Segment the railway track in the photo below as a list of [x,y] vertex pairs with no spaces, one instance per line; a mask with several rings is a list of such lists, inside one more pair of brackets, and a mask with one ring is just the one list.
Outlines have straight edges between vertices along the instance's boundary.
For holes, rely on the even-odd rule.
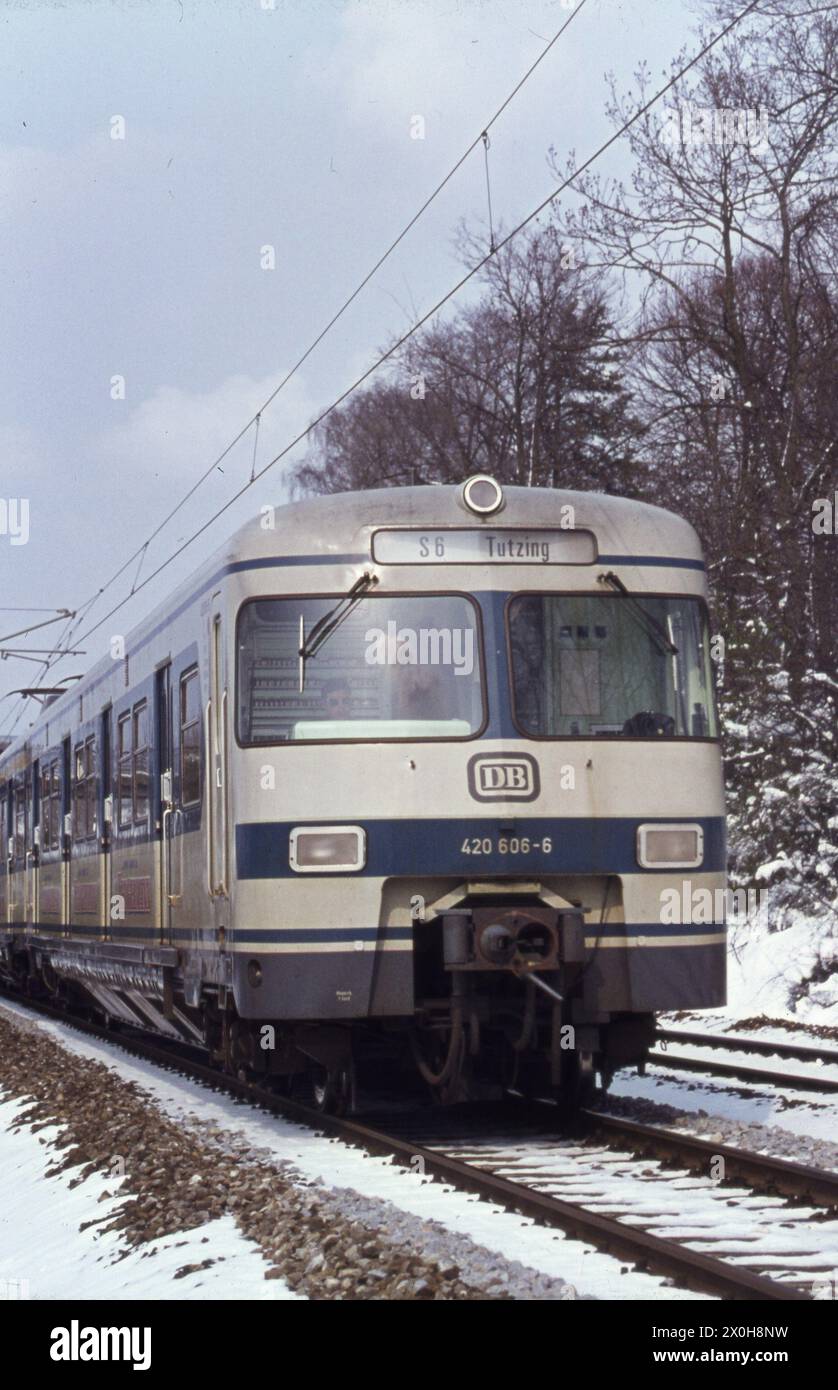
[[657,1030],[656,1041],[663,1045],[650,1053],[649,1060],[660,1066],[677,1070],[686,1070],[792,1089],[830,1094],[838,1093],[838,1079],[819,1075],[815,1072],[791,1072],[753,1067],[742,1061],[726,1061],[713,1057],[705,1058],[685,1056],[668,1050],[671,1043],[725,1051],[777,1057],[820,1065],[829,1064],[838,1066],[838,1051],[724,1035],[714,1035],[678,1030]]
[[[431,1114],[417,1127],[409,1118],[400,1128],[403,1136],[418,1144],[562,1201],[568,1196],[587,1209],[639,1227],[641,1248],[651,1234],[696,1254],[696,1245],[717,1267],[735,1268],[745,1288],[749,1275],[773,1286],[775,1298],[811,1297],[838,1254],[838,1225],[833,1218],[838,1202],[838,1175],[593,1111],[584,1112],[583,1143],[577,1135],[558,1136],[533,1123],[528,1128],[496,1122],[493,1130],[475,1135],[456,1114],[440,1121]],[[659,1247],[649,1242],[646,1269],[655,1270]],[[721,1291],[721,1297],[760,1297],[764,1294]],[[654,1168],[640,1157],[642,1153],[655,1155]],[[825,1236],[824,1220],[832,1222]],[[752,1191],[741,1191],[743,1181]]]
[[629,1142],[638,1150],[705,1175],[722,1159],[725,1182],[745,1182],[758,1191],[785,1196],[831,1210],[838,1210],[838,1173],[731,1147],[717,1142],[595,1111],[587,1111],[585,1117],[591,1132],[610,1143]]
[[[763,1192],[780,1192],[818,1205],[814,1216],[820,1232],[838,1203],[838,1177],[781,1161],[750,1154],[593,1112],[586,1113],[587,1141],[549,1134],[543,1109],[536,1121],[531,1107],[522,1128],[522,1107],[517,1105],[514,1135],[490,1135],[439,1134],[441,1115],[451,1124],[450,1112],[434,1109],[435,1124],[428,1119],[386,1119],[387,1129],[354,1118],[329,1116],[259,1085],[222,1074],[188,1050],[113,1031],[50,1006],[27,1000],[23,1006],[255,1106],[307,1125],[433,1177],[586,1242],[646,1272],[657,1274],[693,1291],[728,1299],[774,1301],[811,1299],[811,1280],[794,1265],[795,1258],[819,1274],[818,1252],[800,1249],[778,1264],[783,1279],[769,1277],[776,1256],[764,1251],[758,1271],[745,1265],[740,1251],[724,1257],[693,1247],[683,1239],[655,1233],[656,1214],[629,1202],[619,1216],[603,1208],[615,1204],[612,1181],[598,1192],[592,1168],[610,1168],[609,1180],[635,1165],[637,1180],[648,1175],[648,1160],[631,1153],[614,1164],[602,1156],[618,1139],[647,1153],[654,1146],[659,1156],[693,1170],[721,1155],[729,1166],[725,1178],[740,1177]],[[745,1211],[748,1203],[760,1203],[772,1228],[791,1224],[807,1240],[806,1212],[792,1221],[796,1211],[781,1198],[745,1194],[737,1199]],[[670,1170],[655,1178],[661,1197],[674,1180]],[[722,1183],[714,1187],[722,1196],[714,1218],[731,1208]],[[592,1154],[590,1136],[608,1136]],[[743,1228],[740,1241],[746,1246],[753,1233]],[[706,1177],[688,1175],[688,1182],[706,1183]],[[20,1006],[17,997],[0,992],[1,996]],[[580,1186],[592,1189],[580,1199],[577,1192]],[[674,1205],[680,1211],[684,1200],[679,1192]],[[473,1131],[476,1116],[470,1111],[468,1122]]]

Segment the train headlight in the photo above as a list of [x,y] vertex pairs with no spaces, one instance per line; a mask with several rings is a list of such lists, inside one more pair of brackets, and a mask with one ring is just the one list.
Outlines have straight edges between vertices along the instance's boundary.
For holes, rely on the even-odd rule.
[[290,835],[289,856],[291,868],[300,873],[352,872],[362,869],[366,861],[366,833],[361,826],[310,826],[293,828]]
[[702,864],[704,852],[703,831],[698,824],[647,824],[637,827],[637,856],[639,864],[645,868],[697,868]]
[[474,475],[465,482],[462,489],[462,498],[467,508],[475,514],[488,516],[498,511],[502,507],[504,499],[502,488],[498,482],[488,475]]

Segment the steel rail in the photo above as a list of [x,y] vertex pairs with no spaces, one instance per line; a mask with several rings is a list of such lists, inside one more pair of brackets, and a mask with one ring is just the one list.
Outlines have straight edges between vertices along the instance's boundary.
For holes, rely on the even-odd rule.
[[755,1083],[762,1083],[793,1090],[811,1091],[829,1094],[838,1092],[838,1079],[819,1077],[813,1074],[805,1075],[749,1067],[746,1063],[728,1062],[715,1059],[693,1058],[667,1052],[652,1051],[648,1056],[647,1061],[657,1066],[743,1080]]
[[4,989],[0,993],[8,999],[118,1047],[138,1057],[155,1062],[272,1113],[298,1121],[415,1170],[419,1159],[424,1172],[508,1209],[564,1231],[569,1237],[589,1242],[602,1251],[633,1262],[640,1271],[676,1278],[693,1290],[735,1300],[782,1301],[812,1301],[807,1293],[624,1223],[512,1181],[441,1152],[386,1133],[351,1118],[327,1115],[255,1084],[229,1076],[179,1050],[113,1031],[36,1000],[22,1000]]
[[702,1046],[722,1048],[731,1051],[752,1052],[759,1055],[769,1056],[773,1055],[789,1059],[838,1065],[838,1050],[731,1035],[719,1035],[676,1029],[658,1029],[654,1036],[656,1040]]
[[604,1113],[588,1110],[583,1113],[591,1133],[601,1133],[606,1140],[626,1139],[642,1152],[683,1163],[694,1171],[706,1173],[711,1162],[720,1157],[724,1159],[724,1182],[736,1179],[758,1188],[805,1200],[825,1208],[838,1209],[838,1173],[750,1151],[737,1149],[718,1142]]

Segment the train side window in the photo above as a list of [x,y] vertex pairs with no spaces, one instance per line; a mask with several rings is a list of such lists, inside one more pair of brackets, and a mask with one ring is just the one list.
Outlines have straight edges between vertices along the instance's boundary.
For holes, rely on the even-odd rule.
[[133,816],[135,824],[146,822],[148,818],[149,802],[149,752],[148,729],[148,703],[144,701],[134,707],[133,716]]
[[45,818],[44,839],[44,847],[49,850],[59,849],[60,839],[60,816],[61,812],[60,787],[60,769],[58,759],[54,759],[47,769],[45,777],[44,796],[45,804],[43,813]]
[[96,836],[98,829],[96,771],[96,740],[94,735],[86,740],[86,790],[88,834],[91,838]]
[[73,805],[73,835],[74,841],[81,841],[87,838],[88,831],[87,826],[86,779],[85,768],[85,744],[78,744],[74,750]]
[[32,834],[33,848],[36,836],[40,845],[42,808],[41,801],[41,789],[40,762],[36,758],[32,765],[32,805],[31,809],[32,819]]
[[62,808],[61,791],[60,760],[56,758],[52,765],[51,801],[52,803],[50,821],[51,832],[49,846],[51,850],[59,850],[61,843],[61,812]]
[[118,821],[120,828],[131,825],[132,814],[132,716],[129,712],[119,718],[117,743],[118,751],[118,798],[119,804]]
[[198,670],[195,668],[181,676],[180,687],[180,756],[181,804],[187,805],[199,802],[201,797],[200,778],[200,739],[201,715]]
[[51,789],[52,765],[48,764],[41,769],[41,848],[42,852],[51,848],[51,818],[52,810]]
[[26,845],[26,786],[22,784],[15,788],[14,795],[14,858],[19,859],[24,856]]
[[82,744],[76,746],[74,753],[73,823],[73,835],[75,841],[86,840],[95,836],[97,831],[95,752],[95,737],[91,736]]

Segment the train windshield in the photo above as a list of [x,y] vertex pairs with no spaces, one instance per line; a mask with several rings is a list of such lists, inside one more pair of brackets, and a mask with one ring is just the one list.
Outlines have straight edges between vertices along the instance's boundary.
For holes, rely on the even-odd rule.
[[472,737],[484,723],[478,619],[475,604],[464,596],[440,594],[403,597],[370,594],[357,600],[347,615],[305,661],[304,689],[300,691],[299,649],[323,617],[335,609],[335,597],[253,600],[243,604],[238,621],[237,723],[239,740],[246,744],[332,740],[447,739]]
[[520,595],[509,602],[508,619],[516,723],[525,733],[538,737],[718,737],[705,607],[698,599],[618,595]]

